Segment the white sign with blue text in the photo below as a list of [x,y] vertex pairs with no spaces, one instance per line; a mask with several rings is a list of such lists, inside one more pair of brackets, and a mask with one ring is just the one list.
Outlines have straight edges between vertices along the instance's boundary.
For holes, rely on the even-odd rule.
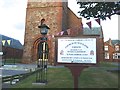
[[58,55],[57,59],[58,61],[56,62],[61,63],[88,63],[95,64],[96,62],[96,38],[58,38],[58,53],[57,57]]

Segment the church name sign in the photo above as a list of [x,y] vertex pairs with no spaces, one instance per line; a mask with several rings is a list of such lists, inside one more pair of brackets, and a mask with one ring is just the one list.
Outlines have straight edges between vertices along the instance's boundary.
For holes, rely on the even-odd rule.
[[89,38],[90,37],[78,37],[68,38],[62,37],[58,37],[57,40],[57,52],[56,50],[57,54],[56,52],[57,56],[56,54],[57,58],[56,56],[57,63],[65,63],[69,64],[70,63],[77,63],[82,64],[82,63],[86,64],[90,63],[88,64],[96,64],[97,62],[97,39],[93,37]]

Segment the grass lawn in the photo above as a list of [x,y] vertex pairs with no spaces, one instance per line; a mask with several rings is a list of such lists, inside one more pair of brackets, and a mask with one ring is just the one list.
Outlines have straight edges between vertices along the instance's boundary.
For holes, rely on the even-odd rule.
[[[99,67],[91,67],[84,69],[79,78],[79,88],[118,88],[118,73],[114,73],[106,71],[107,69],[116,68],[118,67],[114,65],[109,63],[101,63]],[[66,68],[48,68],[48,73],[47,75],[48,81],[47,85],[42,85],[36,86],[38,85],[34,85],[31,83],[35,83],[35,75],[32,75],[25,79],[21,81],[14,85],[13,84],[13,88],[74,88],[74,85],[73,78],[69,69],[65,67]]]

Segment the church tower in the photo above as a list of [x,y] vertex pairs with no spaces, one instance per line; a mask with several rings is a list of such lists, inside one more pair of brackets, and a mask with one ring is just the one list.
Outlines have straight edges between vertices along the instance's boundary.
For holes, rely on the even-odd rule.
[[[48,35],[56,35],[56,33],[61,32],[63,30],[65,30],[69,28],[68,21],[70,24],[70,20],[68,20],[68,2],[62,2],[62,0],[58,0],[60,1],[58,3],[57,0],[54,0],[57,2],[49,2],[51,0],[46,1],[48,0],[32,0],[28,0],[26,12],[26,23],[25,28],[24,45],[23,57],[22,62],[25,63],[29,63],[33,62],[37,60],[37,48],[39,41],[39,40],[41,36],[40,31],[38,27],[40,24],[41,19],[43,19],[44,18],[46,22],[45,23],[46,25],[50,27],[50,29],[48,33]],[[54,59],[54,49],[52,49],[54,45],[54,41],[51,37],[51,40],[48,40],[50,56],[49,58],[52,60]],[[77,24],[80,25],[81,19],[76,18],[78,19],[78,20]],[[76,19],[72,20],[75,21],[75,20]],[[73,25],[72,23],[71,25]],[[34,2],[35,1],[37,2]]]

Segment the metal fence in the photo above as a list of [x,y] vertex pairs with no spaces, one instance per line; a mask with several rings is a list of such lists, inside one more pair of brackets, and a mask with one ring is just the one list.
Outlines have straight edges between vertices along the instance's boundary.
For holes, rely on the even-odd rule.
[[11,86],[12,85],[14,81],[16,83],[24,79],[29,76],[34,74],[40,71],[41,71],[42,68],[38,68],[40,69],[36,69],[36,70],[32,72],[32,71],[27,73],[15,75],[10,76],[2,77],[2,83],[9,82],[10,82]]

